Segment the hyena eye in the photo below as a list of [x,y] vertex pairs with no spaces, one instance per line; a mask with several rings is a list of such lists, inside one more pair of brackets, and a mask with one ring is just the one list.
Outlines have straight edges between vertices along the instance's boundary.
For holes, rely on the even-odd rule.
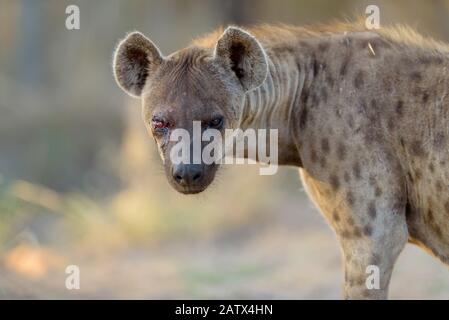
[[220,116],[215,118],[210,121],[209,120],[208,126],[209,128],[220,129],[223,125],[223,117]]

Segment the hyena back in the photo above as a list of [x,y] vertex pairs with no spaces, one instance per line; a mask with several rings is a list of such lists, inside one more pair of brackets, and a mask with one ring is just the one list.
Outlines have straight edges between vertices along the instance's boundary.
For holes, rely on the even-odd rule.
[[[445,263],[449,263],[449,51],[447,46],[432,40],[428,40],[405,28],[387,28],[372,32],[359,26],[343,24],[313,28],[301,28],[286,26],[259,26],[244,30],[234,27],[218,31],[194,41],[192,45],[167,57],[163,56],[153,43],[140,34],[131,34],[119,44],[114,62],[116,79],[125,91],[142,98],[143,114],[149,130],[154,135],[162,156],[169,181],[179,192],[192,193],[204,190],[213,179],[216,168],[191,169],[198,175],[200,171],[205,177],[194,183],[187,168],[185,180],[173,178],[173,167],[165,156],[169,148],[154,126],[154,115],[160,115],[163,107],[169,110],[170,126],[177,127],[192,120],[197,120],[210,112],[208,106],[212,100],[215,112],[220,111],[225,119],[223,128],[279,129],[279,164],[297,166],[308,193],[336,233],[342,248],[345,273],[345,298],[386,298],[391,274],[395,261],[407,242],[412,242],[427,250]],[[366,286],[367,268],[372,265],[379,267],[380,287],[371,289]]]

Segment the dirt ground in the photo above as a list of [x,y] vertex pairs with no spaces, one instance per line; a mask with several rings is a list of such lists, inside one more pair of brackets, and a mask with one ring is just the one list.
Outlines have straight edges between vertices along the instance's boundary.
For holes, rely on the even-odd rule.
[[[27,258],[14,258],[23,268],[13,271],[4,258],[0,268],[0,299],[45,299],[49,298],[64,299],[102,299],[106,298],[117,299],[272,299],[339,299],[341,294],[342,272],[339,249],[334,235],[314,208],[308,203],[299,217],[286,207],[278,216],[262,219],[256,223],[220,233],[205,241],[182,239],[154,246],[136,247],[95,255],[86,248],[69,253],[44,250],[32,253],[22,252]],[[400,257],[392,277],[390,297],[394,299],[449,299],[449,269],[413,245],[408,245]],[[65,285],[66,275],[63,270],[68,263],[80,266],[81,280],[81,290],[66,290]],[[27,264],[46,264],[45,270],[36,276],[27,272]]]

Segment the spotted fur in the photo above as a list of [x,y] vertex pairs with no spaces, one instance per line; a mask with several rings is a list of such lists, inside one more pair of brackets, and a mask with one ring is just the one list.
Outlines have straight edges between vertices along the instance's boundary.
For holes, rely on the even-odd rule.
[[[149,118],[154,110],[151,106],[168,98],[167,90],[178,98],[185,79],[197,78],[197,83],[204,83],[206,93],[198,93],[200,99],[215,99],[219,105],[230,113],[230,127],[279,130],[279,164],[298,166],[307,192],[335,231],[341,245],[345,272],[344,297],[356,299],[378,299],[387,297],[389,282],[395,261],[407,242],[417,244],[445,263],[449,263],[449,50],[447,45],[423,37],[406,27],[383,28],[379,31],[370,31],[358,24],[336,24],[304,28],[280,25],[265,25],[242,30],[238,28],[222,29],[194,41],[190,47],[172,55],[162,64],[166,75],[146,75],[135,66],[146,60],[141,57],[131,63],[115,65],[118,79],[141,85],[145,118]],[[232,40],[241,44],[237,49],[246,57],[235,59],[239,64],[214,63],[217,53],[222,57],[228,57],[229,46],[221,44]],[[365,286],[366,268],[373,263],[380,268],[380,288],[370,290]],[[170,78],[165,91],[161,89],[169,72],[175,72],[181,79]],[[180,63],[188,63],[189,70],[182,74],[169,64],[179,67]],[[159,64],[159,52],[151,47],[149,52]],[[134,56],[119,54],[119,62]],[[123,70],[139,71],[131,76],[123,74]],[[210,84],[217,77],[221,79],[221,86]],[[194,115],[205,111],[191,106]],[[146,76],[145,87],[138,80]],[[238,79],[243,90],[237,89]],[[151,73],[153,65],[145,69]],[[192,58],[202,56],[202,60]]]

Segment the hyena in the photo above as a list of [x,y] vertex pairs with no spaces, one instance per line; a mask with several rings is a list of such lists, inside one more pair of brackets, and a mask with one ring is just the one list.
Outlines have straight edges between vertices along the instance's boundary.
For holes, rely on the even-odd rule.
[[[115,52],[113,66],[115,77],[120,87],[132,96],[141,98],[144,123],[157,143],[169,183],[179,192],[187,194],[202,192],[213,181],[218,164],[187,164],[173,165],[168,155],[173,145],[168,136],[175,127],[191,130],[193,120],[200,120],[205,129],[212,128],[222,131],[227,128],[278,129],[278,164],[298,167],[306,191],[334,230],[341,246],[344,265],[344,297],[351,299],[387,299],[389,282],[395,261],[407,242],[417,244],[446,264],[449,259],[449,46],[423,37],[405,26],[368,30],[357,24],[336,24],[328,26],[301,27],[264,25],[243,29],[232,25],[193,41],[188,47],[166,56],[147,38],[139,32],[133,32],[120,42]],[[367,267],[377,265],[379,272],[379,288],[367,289]]]

